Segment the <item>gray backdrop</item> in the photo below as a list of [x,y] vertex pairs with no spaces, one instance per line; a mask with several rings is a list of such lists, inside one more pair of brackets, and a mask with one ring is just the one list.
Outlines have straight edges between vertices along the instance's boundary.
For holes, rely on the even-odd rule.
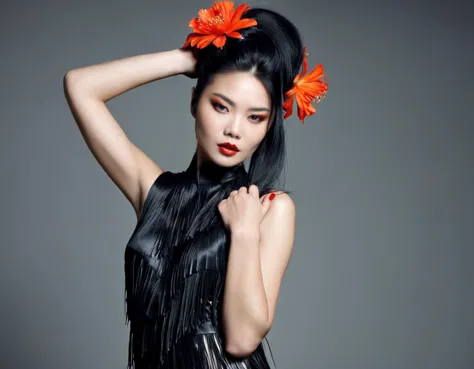
[[[298,25],[308,47],[310,69],[321,61],[328,75],[329,91],[317,114],[302,125],[294,116],[286,121],[289,153],[285,179],[297,207],[297,230],[295,250],[281,290],[274,326],[268,336],[278,369],[474,369],[474,165],[473,91],[474,73],[474,2],[350,1],[252,1],[247,4],[279,10]],[[5,369],[124,369],[126,365],[128,332],[125,325],[123,251],[136,222],[132,207],[88,151],[63,96],[62,79],[68,69],[138,54],[173,49],[181,46],[189,32],[188,23],[200,8],[208,8],[212,1],[81,1],[8,1],[1,4],[0,117],[1,228],[0,287],[0,368]],[[188,103],[194,81],[180,76],[139,87],[107,103],[130,139],[166,170],[184,171],[191,159],[196,142]]]

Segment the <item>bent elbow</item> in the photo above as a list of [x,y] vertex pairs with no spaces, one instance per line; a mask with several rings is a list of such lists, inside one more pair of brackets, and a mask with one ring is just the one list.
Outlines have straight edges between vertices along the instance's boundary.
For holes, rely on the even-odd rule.
[[63,86],[64,90],[69,90],[77,85],[78,81],[77,71],[73,69],[74,70],[71,70],[67,71],[63,77]]

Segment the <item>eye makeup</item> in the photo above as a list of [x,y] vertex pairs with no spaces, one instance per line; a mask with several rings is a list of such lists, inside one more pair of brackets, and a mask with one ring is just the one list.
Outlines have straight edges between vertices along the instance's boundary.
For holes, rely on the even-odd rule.
[[[229,110],[228,109],[222,102],[221,102],[217,99],[211,99],[211,104],[216,111],[221,113]],[[255,118],[253,119],[249,119],[252,121],[258,123],[265,121],[268,117],[269,116],[265,114],[261,115],[257,114],[253,114],[249,116]]]
[[220,102],[216,99],[217,100],[212,99],[211,102],[211,103],[213,107],[216,111],[221,112],[225,109],[228,110],[227,107]]

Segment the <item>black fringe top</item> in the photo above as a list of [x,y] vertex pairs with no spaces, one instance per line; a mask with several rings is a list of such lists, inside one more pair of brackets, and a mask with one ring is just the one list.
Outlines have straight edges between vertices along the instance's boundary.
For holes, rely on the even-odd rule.
[[126,320],[130,330],[128,361],[127,369],[265,369],[270,368],[261,343],[248,358],[235,358],[226,353],[221,321],[221,313],[223,293],[230,239],[218,212],[217,204],[233,190],[247,185],[248,174],[243,166],[225,168],[212,164],[202,165],[197,171],[196,153],[186,171],[177,173],[165,171],[155,180],[148,193],[136,226],[125,248],[125,298]]

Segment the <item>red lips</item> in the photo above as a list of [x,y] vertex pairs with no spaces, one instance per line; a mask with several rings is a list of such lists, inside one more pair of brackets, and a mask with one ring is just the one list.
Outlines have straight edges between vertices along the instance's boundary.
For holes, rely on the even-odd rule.
[[224,147],[228,149],[236,151],[240,151],[238,147],[235,145],[228,142],[224,142],[226,143],[218,144],[219,147]]

